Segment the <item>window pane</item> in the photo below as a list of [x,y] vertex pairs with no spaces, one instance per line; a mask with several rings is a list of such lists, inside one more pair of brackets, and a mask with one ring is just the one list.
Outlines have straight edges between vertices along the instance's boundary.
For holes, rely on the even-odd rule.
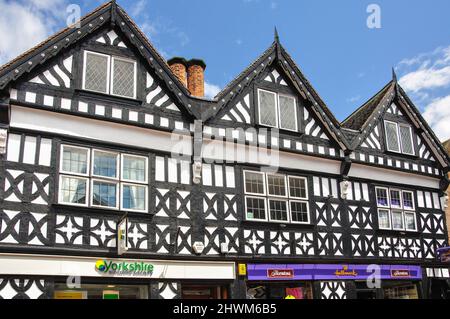
[[87,174],[87,164],[88,150],[71,147],[65,146],[63,148],[63,160],[62,167],[63,171],[68,172],[82,174]]
[[389,206],[387,191],[386,189],[377,188],[376,190],[377,204],[379,206]]
[[399,128],[400,132],[400,136],[402,148],[402,152],[408,154],[414,154],[414,150],[412,142],[411,131],[410,127],[408,126],[400,125]]
[[399,190],[390,190],[390,199],[391,207],[400,208],[401,208],[401,194]]
[[280,128],[282,128],[290,130],[297,130],[297,122],[296,113],[295,106],[296,108],[295,102],[295,98],[281,95],[279,96]]
[[247,193],[264,194],[265,194],[264,187],[264,175],[262,174],[249,172],[245,172],[245,190]]
[[146,186],[130,185],[123,185],[123,203],[122,205],[124,209],[142,210],[146,210]]
[[414,209],[414,202],[413,193],[411,192],[403,192],[403,205],[404,209]]
[[398,143],[398,139],[397,124],[388,122],[385,122],[386,134],[387,149],[390,151],[399,152],[400,148]]
[[309,222],[309,217],[308,213],[307,204],[306,202],[302,202],[292,201],[290,202],[291,214],[291,218],[292,222],[302,222],[306,223]]
[[379,227],[382,228],[387,228],[387,229],[391,228],[390,221],[389,210],[381,209],[378,211],[378,215]]
[[272,175],[267,175],[268,187],[268,193],[269,195],[280,196],[286,196],[286,189],[285,178],[284,176]]
[[305,198],[307,197],[306,192],[306,183],[305,179],[301,178],[289,177],[289,193],[290,197],[301,198]]
[[125,61],[117,59],[114,59],[113,68],[113,94],[123,96],[134,98],[134,82],[135,78],[134,71],[135,71],[134,62],[129,61]]
[[416,224],[415,215],[414,213],[406,212],[405,213],[405,226],[407,230],[416,230]]
[[108,87],[107,83],[108,79],[108,56],[94,54],[87,52],[86,55],[85,78],[85,89],[106,93],[107,93]]
[[117,191],[116,184],[107,182],[97,181],[93,181],[93,204],[95,205],[107,207],[117,207]]
[[404,229],[403,220],[403,213],[400,211],[392,211],[392,224],[394,229]]
[[276,118],[277,118],[276,109],[276,97],[275,93],[264,91],[259,91],[259,108],[260,124],[267,125],[275,127],[277,123]]
[[79,178],[64,176],[62,176],[61,181],[61,188],[60,186],[61,192],[60,197],[62,202],[66,203],[81,204],[86,204],[86,192],[87,180]]
[[125,155],[123,157],[123,167],[122,178],[127,180],[138,181],[142,182],[146,181],[146,160],[143,158],[141,158]]
[[95,175],[116,178],[117,176],[117,154],[110,153],[98,151],[93,152],[94,157],[94,161],[93,174]]
[[270,214],[270,216],[271,220],[280,221],[288,221],[287,206],[287,201],[269,200]]
[[266,219],[265,206],[265,199],[259,198],[246,197],[246,215],[248,219],[259,219],[264,220]]

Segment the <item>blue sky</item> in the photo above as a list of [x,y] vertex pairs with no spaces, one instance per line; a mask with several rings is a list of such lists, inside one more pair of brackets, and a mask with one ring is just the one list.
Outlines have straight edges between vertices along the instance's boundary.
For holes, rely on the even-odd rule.
[[[161,53],[167,58],[178,56],[202,58],[207,63],[206,76],[208,95],[214,94],[218,89],[223,87],[264,51],[273,42],[273,28],[277,26],[282,43],[338,119],[342,120],[384,86],[391,78],[391,67],[395,67],[401,84],[435,130],[441,139],[450,138],[450,18],[450,0],[421,1],[401,0],[352,0],[332,1],[320,0],[310,1],[288,0],[198,0],[182,1],[142,0],[135,1],[119,0],[119,4],[131,15]],[[103,1],[29,0],[0,0],[0,38],[7,38],[0,46],[0,65],[65,25],[65,9],[69,3],[79,3],[83,15],[97,7]],[[377,4],[381,11],[381,28],[371,29],[367,27],[367,8],[369,4]]]

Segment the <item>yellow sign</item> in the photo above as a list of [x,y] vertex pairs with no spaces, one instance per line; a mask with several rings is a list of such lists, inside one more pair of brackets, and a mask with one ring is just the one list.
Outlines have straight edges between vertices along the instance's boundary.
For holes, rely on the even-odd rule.
[[240,276],[244,276],[247,275],[247,269],[246,264],[238,264],[238,273]]
[[87,291],[73,291],[67,290],[65,291],[55,291],[54,294],[54,299],[87,299]]

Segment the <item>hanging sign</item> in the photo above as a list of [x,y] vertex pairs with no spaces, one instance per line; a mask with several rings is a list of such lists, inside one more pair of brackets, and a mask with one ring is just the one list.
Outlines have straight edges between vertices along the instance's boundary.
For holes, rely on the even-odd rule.
[[438,249],[437,250],[437,255],[440,261],[446,263],[450,263],[450,247],[443,247]]
[[128,219],[126,214],[118,223],[117,226],[117,247],[118,251],[117,252],[119,256],[124,254],[128,249]]

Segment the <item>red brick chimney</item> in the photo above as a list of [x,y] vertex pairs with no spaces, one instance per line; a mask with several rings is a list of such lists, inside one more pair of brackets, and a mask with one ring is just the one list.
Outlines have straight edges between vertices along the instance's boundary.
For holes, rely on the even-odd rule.
[[188,89],[193,96],[200,97],[204,97],[204,70],[206,69],[206,65],[203,60],[197,59],[192,59],[187,62],[187,85]]
[[187,86],[187,69],[186,71],[187,62],[184,58],[180,57],[174,57],[170,59],[167,62],[172,71],[175,75],[186,88]]

